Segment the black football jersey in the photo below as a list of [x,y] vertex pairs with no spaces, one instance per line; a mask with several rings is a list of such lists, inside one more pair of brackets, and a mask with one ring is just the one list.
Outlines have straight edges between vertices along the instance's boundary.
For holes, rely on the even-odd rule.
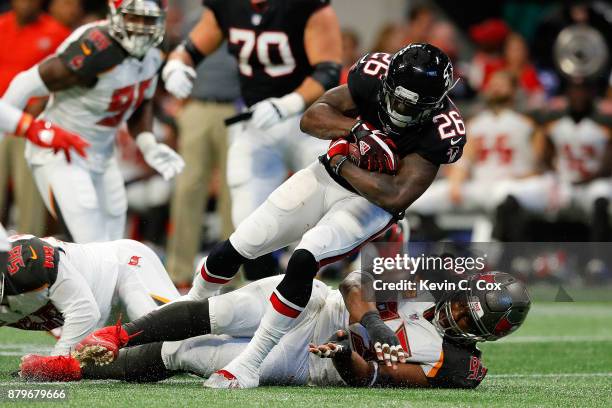
[[203,4],[212,11],[227,41],[229,52],[237,58],[239,65],[241,93],[248,107],[269,97],[280,97],[295,90],[314,69],[308,60],[304,46],[304,30],[309,17],[317,10],[329,4],[331,0],[268,0],[268,8],[261,13],[256,12],[249,0],[203,0]]
[[439,364],[431,370],[428,376],[428,381],[432,387],[447,388],[476,388],[487,374],[487,368],[482,364],[481,357],[481,351],[476,347],[476,343],[460,343],[444,338],[442,345],[443,356]]
[[400,158],[412,153],[416,153],[431,162],[437,165],[456,162],[461,156],[466,140],[466,129],[460,113],[451,100],[447,97],[442,108],[432,114],[430,119],[420,125],[403,128],[390,128],[383,123],[380,118],[380,103],[379,98],[382,85],[382,79],[387,71],[392,55],[385,53],[368,53],[357,62],[348,73],[348,88],[357,107],[357,114],[363,120],[371,124],[374,128],[384,131],[396,144]]

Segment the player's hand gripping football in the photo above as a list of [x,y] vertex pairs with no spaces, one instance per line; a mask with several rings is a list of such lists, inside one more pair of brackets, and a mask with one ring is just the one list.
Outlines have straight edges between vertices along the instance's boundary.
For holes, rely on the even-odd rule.
[[369,171],[390,174],[396,174],[399,163],[399,158],[395,152],[397,149],[393,141],[383,132],[372,128],[366,122],[358,121],[351,130],[347,138],[349,141],[349,158],[356,166]]
[[136,142],[147,164],[161,174],[165,180],[169,180],[181,173],[185,165],[184,161],[181,156],[168,146],[162,143],[158,143],[152,133],[148,132],[143,132],[136,138]]
[[196,72],[193,67],[190,66],[177,59],[172,59],[167,62],[162,71],[162,78],[164,81],[166,90],[174,96],[180,99],[185,99],[190,95],[193,88],[193,82],[196,77]]
[[343,330],[338,330],[329,338],[325,344],[317,345],[313,343],[309,343],[309,352],[321,358],[332,358],[349,357],[352,352],[350,348],[348,334]]
[[86,148],[89,147],[89,143],[76,134],[63,129],[62,128],[47,121],[41,120],[32,120],[28,114],[30,125],[24,126],[25,130],[17,136],[25,136],[33,144],[43,147],[54,149],[56,152],[60,150],[64,152],[67,161],[71,162],[71,149],[75,150],[77,154],[83,157],[87,157]]
[[365,328],[370,338],[370,341],[374,348],[378,361],[386,363],[384,364],[397,370],[397,363],[406,363],[406,354],[396,335],[382,320],[378,312],[374,311],[370,311],[364,314],[360,322]]

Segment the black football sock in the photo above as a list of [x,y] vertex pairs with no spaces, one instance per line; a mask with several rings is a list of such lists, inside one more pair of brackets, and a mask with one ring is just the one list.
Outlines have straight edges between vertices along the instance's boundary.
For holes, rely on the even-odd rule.
[[308,251],[303,249],[299,249],[294,252],[289,261],[285,276],[277,287],[278,292],[287,300],[300,307],[305,307],[310,299],[314,279],[320,266],[312,254]]
[[161,356],[162,342],[157,342],[138,346],[121,349],[117,358],[112,363],[100,366],[91,364],[86,365],[82,369],[82,374],[84,379],[114,379],[133,382],[154,382],[163,380],[172,376],[175,372],[168,370],[165,366]]
[[206,334],[211,332],[208,300],[202,301],[181,301],[172,303],[154,311],[131,322],[124,324],[123,327],[131,337],[128,344],[131,346],[162,341],[175,341]]
[[225,241],[216,245],[209,254],[206,260],[206,270],[213,275],[230,279],[237,273],[241,265],[248,261],[248,259],[239,254],[228,239]]
[[278,262],[272,254],[267,254],[245,262],[243,266],[245,279],[251,281],[259,280],[267,277],[277,275],[279,272],[279,267]]

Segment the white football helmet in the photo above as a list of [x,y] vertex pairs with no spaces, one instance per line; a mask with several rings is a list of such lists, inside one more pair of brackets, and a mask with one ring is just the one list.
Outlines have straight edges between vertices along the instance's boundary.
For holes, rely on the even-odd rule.
[[165,32],[166,6],[166,0],[109,0],[110,19],[110,35],[117,40],[128,53],[133,56],[139,58],[143,57],[149,49],[158,45],[162,42]]

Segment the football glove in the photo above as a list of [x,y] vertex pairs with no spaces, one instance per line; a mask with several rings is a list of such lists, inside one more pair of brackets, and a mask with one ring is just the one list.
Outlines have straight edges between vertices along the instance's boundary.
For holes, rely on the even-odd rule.
[[47,121],[43,120],[33,120],[29,114],[25,113],[20,121],[21,132],[17,132],[17,136],[22,136],[26,138],[33,144],[46,148],[51,148],[55,151],[63,151],[68,162],[71,162],[71,149],[75,150],[77,154],[85,158],[87,155],[85,149],[91,145],[79,136]]
[[196,77],[196,72],[193,67],[190,66],[177,59],[172,59],[167,62],[162,71],[162,78],[165,84],[165,87],[168,92],[179,99],[185,99],[190,95],[193,88],[193,82]]
[[147,164],[161,174],[165,180],[169,180],[182,172],[185,165],[184,161],[181,156],[168,146],[162,143],[158,143],[152,133],[148,132],[143,132],[136,138],[136,142]]
[[263,130],[267,129],[281,122],[291,116],[301,113],[305,107],[304,99],[297,93],[293,92],[280,98],[268,98],[252,106],[251,110],[253,114],[250,123],[256,128]]
[[406,355],[400,342],[396,335],[382,320],[378,312],[374,311],[370,311],[365,313],[360,322],[365,328],[369,336],[378,360],[385,363],[388,366],[396,366],[398,361],[401,363],[406,363]]
[[349,338],[346,332],[342,330],[338,330],[329,338],[325,344],[319,345],[312,343],[309,344],[309,352],[322,358],[346,358],[351,356],[352,351],[350,347],[350,343]]

